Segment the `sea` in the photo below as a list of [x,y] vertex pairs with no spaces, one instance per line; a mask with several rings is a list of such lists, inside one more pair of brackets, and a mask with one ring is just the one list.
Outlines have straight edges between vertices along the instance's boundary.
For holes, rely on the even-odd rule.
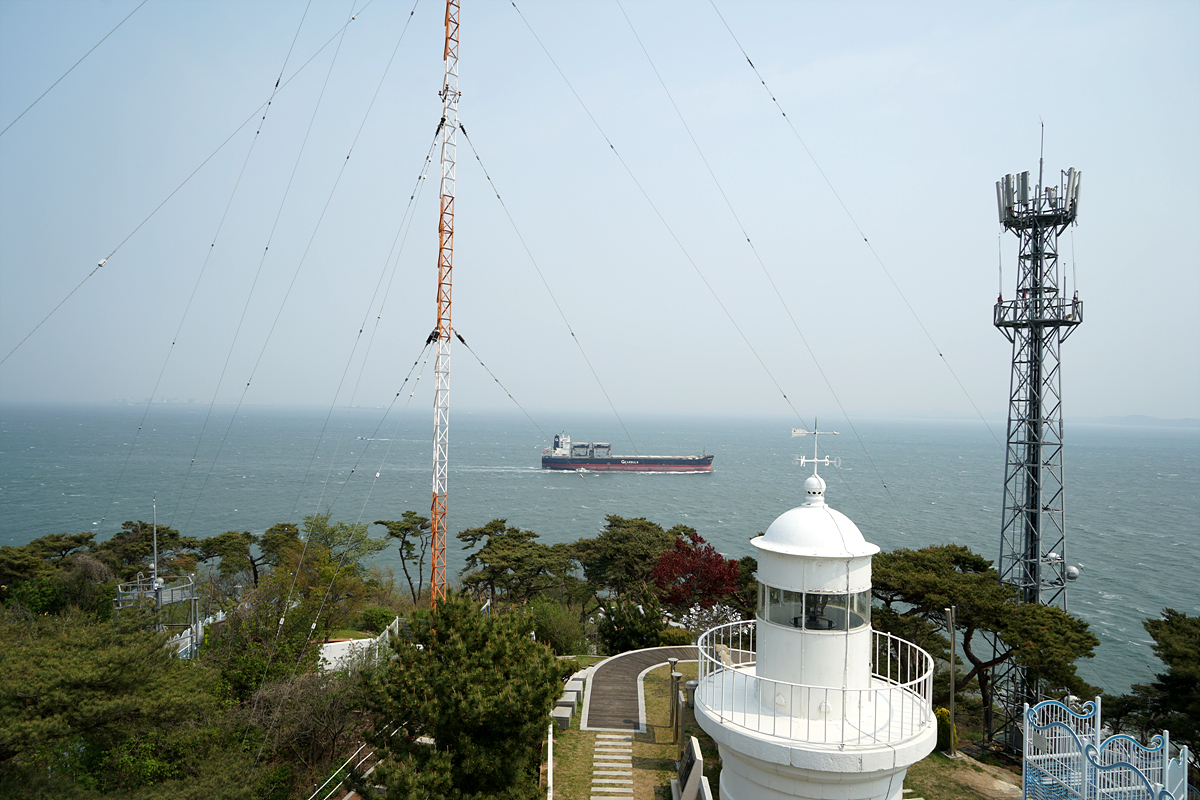
[[[0,545],[21,545],[46,534],[92,532],[103,540],[129,520],[153,521],[204,538],[229,530],[257,532],[319,512],[350,523],[396,519],[410,509],[428,517],[431,495],[432,413],[422,410],[273,408],[114,404],[101,406],[0,406]],[[557,430],[520,412],[458,410],[451,414],[447,525],[451,534],[501,518],[554,544],[598,535],[608,515],[646,518],[664,526],[689,525],[729,558],[753,554],[749,540],[801,501],[803,480],[813,470],[799,458],[812,455],[813,437],[792,438],[795,420],[569,415]],[[1081,578],[1069,587],[1069,609],[1087,621],[1101,642],[1094,658],[1080,663],[1082,678],[1116,694],[1162,670],[1141,622],[1167,608],[1200,615],[1200,428],[1068,423],[1065,440],[1066,560],[1081,567]],[[999,556],[1004,462],[1004,422],[880,419],[825,425],[839,434],[820,437],[821,452],[841,460],[820,469],[827,482],[827,502],[855,521],[867,539],[886,550],[959,543],[994,560]],[[554,472],[540,470],[540,455],[558,431],[577,441],[610,441],[614,453],[673,455],[714,453],[714,472],[687,474]],[[457,578],[466,554],[452,535],[448,543],[449,576]],[[393,545],[375,560],[400,574],[398,552]]]

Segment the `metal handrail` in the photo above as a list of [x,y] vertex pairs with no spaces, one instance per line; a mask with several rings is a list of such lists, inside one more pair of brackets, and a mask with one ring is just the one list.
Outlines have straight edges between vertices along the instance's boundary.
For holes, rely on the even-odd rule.
[[[919,735],[933,723],[932,684],[935,663],[933,657],[915,645],[885,632],[873,631],[871,688],[845,688],[800,684],[759,677],[749,669],[755,666],[757,621],[741,621],[720,626],[703,633],[697,642],[699,657],[699,682],[695,697],[723,723],[755,732],[818,744],[841,745],[850,743],[895,744]],[[793,709],[818,709],[819,714],[795,714]]]
[[994,305],[994,325],[1001,327],[1025,327],[1033,323],[1071,326],[1081,324],[1083,316],[1083,302],[1077,298],[1069,298],[1054,296],[1044,296],[1039,298],[1001,301]]

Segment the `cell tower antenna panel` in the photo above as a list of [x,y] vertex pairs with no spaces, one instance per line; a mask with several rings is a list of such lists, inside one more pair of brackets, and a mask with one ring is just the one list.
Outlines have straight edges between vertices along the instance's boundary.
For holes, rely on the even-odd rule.
[[[1079,574],[1066,563],[1062,461],[1063,429],[1060,358],[1062,344],[1082,321],[1083,306],[1076,293],[1067,298],[1058,260],[1058,238],[1077,218],[1081,172],[1072,168],[1061,174],[1057,185],[1043,187],[1040,164],[1038,185],[1031,187],[1029,172],[1005,175],[996,185],[999,219],[1004,230],[1015,234],[1019,241],[1016,288],[1011,300],[995,303],[993,323],[1013,345],[1008,416],[1001,545],[998,567],[1001,582],[1017,587],[1024,602],[1067,607],[1067,584]],[[1005,719],[988,727],[1013,741],[1019,740],[1018,724],[1024,702],[1037,703],[1037,677],[1009,663],[994,678],[996,699]]]
[[449,434],[449,388],[452,330],[451,317],[456,145],[458,98],[459,0],[447,0],[445,16],[444,79],[441,91],[443,114],[439,129],[441,149],[441,163],[437,304],[432,493],[431,517],[432,547],[431,601],[434,605],[446,596],[446,531]]

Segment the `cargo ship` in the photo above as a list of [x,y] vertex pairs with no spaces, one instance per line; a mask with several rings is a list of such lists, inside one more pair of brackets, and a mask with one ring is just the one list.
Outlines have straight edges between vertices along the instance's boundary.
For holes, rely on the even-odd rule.
[[542,452],[542,468],[553,470],[622,471],[653,472],[712,472],[713,455],[702,454],[693,456],[612,455],[610,443],[604,442],[572,442],[569,436],[560,433],[554,437],[553,446]]

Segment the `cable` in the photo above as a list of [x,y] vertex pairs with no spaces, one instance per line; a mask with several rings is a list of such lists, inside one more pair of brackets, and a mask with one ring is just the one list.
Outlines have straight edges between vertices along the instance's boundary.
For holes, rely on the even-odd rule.
[[[426,154],[421,167],[418,171],[418,175],[404,212],[401,217],[401,221],[397,228],[397,232],[393,240],[391,248],[387,257],[384,261],[384,267],[383,271],[386,272],[388,262],[398,265],[400,253],[403,251],[403,246],[407,239],[407,234],[411,227],[411,223],[413,218],[413,211],[417,199],[424,184],[428,169],[431,162],[431,154],[436,143],[437,139],[436,133]],[[289,515],[289,519],[293,519],[300,500],[303,492],[303,488],[314,465],[319,448],[320,442],[324,438],[325,427],[323,427],[321,433],[315,446],[299,486],[291,511]],[[284,614],[280,619],[268,656],[268,660],[263,677],[260,681],[260,691],[264,684],[269,671],[270,666],[273,661],[278,645],[279,637],[283,629],[284,621],[286,617],[286,610]],[[421,362],[421,356],[428,348],[429,343],[426,342],[405,379],[401,387],[397,392],[389,406],[389,410],[385,412],[379,424],[376,429],[376,433],[395,403],[412,374],[413,369],[415,369],[417,364]],[[298,561],[297,568],[297,572],[293,574],[293,578],[289,587],[286,604],[290,605],[292,596],[294,593],[299,571],[299,567],[303,565],[307,547],[307,540],[305,540]],[[389,442],[389,445],[385,452],[385,462],[388,453],[390,453],[391,446]],[[378,480],[382,467],[382,463],[380,468],[376,473],[375,480]],[[422,364],[422,368],[416,380],[419,381],[421,374],[423,374],[424,364]],[[377,326],[379,317],[382,313],[382,305],[377,316]],[[243,742],[248,734],[248,726],[243,736]],[[329,415],[327,415],[324,426],[328,426]],[[398,240],[401,244],[398,252],[396,247]],[[397,255],[393,263],[392,256],[393,252]],[[365,447],[363,453],[360,457],[360,462],[366,451]],[[393,266],[392,274],[394,278],[395,270],[395,266]],[[412,395],[410,392],[409,398],[411,401]],[[385,303],[387,294],[385,290]],[[401,240],[402,234],[404,238]],[[415,393],[415,385],[413,391]]]
[[102,259],[74,289],[73,289],[24,337],[0,360],[0,365],[3,365],[16,351],[22,345],[64,304],[71,298],[76,291],[102,267],[104,266],[107,259]]
[[800,415],[785,392],[750,341],[711,285],[672,228],[597,121],[515,3],[509,1],[572,93],[635,185],[713,298],[772,382],[796,417],[800,419]]
[[[302,141],[265,245],[240,317],[210,404],[204,425],[197,439],[196,452],[198,452],[222,382],[230,362],[253,295],[290,192],[328,85],[329,79],[337,62],[347,25],[357,16],[352,14],[341,30],[339,41],[332,58]],[[214,465],[228,439],[229,433],[244,401],[247,393],[294,285],[304,261],[302,256],[250,373],[213,460]],[[210,467],[187,519],[180,529],[181,533],[186,530],[212,475],[213,467]],[[195,459],[195,453],[186,472],[181,490],[180,501]],[[314,238],[328,206],[328,200],[313,232]],[[304,254],[306,256],[312,242],[311,236]]]
[[[261,692],[278,648],[279,635],[282,631],[287,610],[291,605],[294,592],[307,548],[308,537],[304,542],[284,608],[284,615],[280,617],[275,636],[265,669],[263,677],[260,681],[259,689],[255,694],[255,700],[252,707],[243,736],[243,745],[244,745],[254,713],[257,708],[258,696]],[[328,599],[333,586],[344,564],[346,556],[349,552],[349,547],[343,551],[333,575],[325,591],[321,602],[310,626],[309,633],[304,644],[300,649],[298,656],[288,680],[289,688],[294,681],[296,673],[315,632],[321,614]],[[381,428],[384,420],[399,397],[417,365],[421,363],[421,375],[428,360],[427,356],[423,364],[421,357],[428,349],[430,342],[426,342],[418,356],[401,386],[393,398],[388,410],[375,429],[375,434]],[[267,727],[255,760],[256,766],[266,744],[267,737],[277,721],[279,713],[289,697],[290,693],[285,695],[276,708],[275,713]],[[383,466],[382,462],[376,473],[375,480],[372,484],[372,488],[378,480]],[[369,499],[369,492],[359,515],[359,521]],[[386,453],[390,453],[390,441],[385,453],[385,464],[386,462]],[[409,402],[415,392],[415,383],[414,388],[409,395]],[[397,419],[397,431],[401,422]],[[405,410],[409,407],[406,401]],[[364,457],[366,448],[364,448]]]
[[[332,186],[307,244],[303,252],[276,318],[277,323],[292,289],[306,260],[337,189],[343,176],[351,156],[369,117],[385,80],[410,24],[415,10],[416,2],[405,22],[397,42],[387,63],[345,157],[342,161],[338,174]],[[340,394],[351,365],[365,326],[366,319],[374,300],[374,294],[364,313],[363,321],[359,326],[358,333],[352,346],[340,379],[331,402],[325,425],[322,430],[321,435],[322,440],[330,418],[337,403],[337,398]],[[417,188],[411,196],[409,205],[405,212],[405,216],[413,206],[415,197],[423,181],[429,159],[428,155],[417,181]],[[365,358],[359,374],[359,380],[355,385],[355,389],[346,410],[348,416],[357,392],[357,387],[361,381],[362,373],[366,363]],[[334,460],[341,445],[342,439],[340,435],[338,441],[335,446],[334,453],[330,460],[329,472],[327,476],[331,475],[334,468]],[[324,494],[325,488],[328,484],[328,479],[322,486],[321,494],[317,502],[318,509]],[[268,343],[264,342],[263,350],[259,356],[259,362]],[[268,335],[268,341],[275,328],[274,323]],[[400,229],[404,229],[403,216]],[[258,362],[256,362],[253,372],[257,370]],[[344,434],[345,426],[344,421],[342,429]],[[430,154],[434,147],[431,143]],[[385,272],[387,262],[383,265]],[[379,290],[377,282],[376,292]],[[318,439],[317,447],[321,443]]]
[[[411,212],[425,180],[431,160],[431,154],[436,142],[436,135],[427,153],[408,203],[399,225],[387,258],[384,263],[384,272],[389,262],[393,264],[392,277],[394,278],[396,268],[413,219]],[[323,427],[298,488],[296,497],[289,515],[289,519],[294,518],[303,490],[317,458],[318,448],[327,428]],[[376,331],[382,312],[382,305],[376,319]],[[384,299],[385,304],[390,285],[390,280]],[[396,245],[400,241],[400,252],[396,252]],[[392,253],[396,253],[396,260],[392,261]],[[329,417],[327,416],[325,424],[327,426]],[[372,341],[375,333],[373,330]]]
[[[549,441],[549,437],[516,399],[474,351],[458,331],[454,329],[454,334],[467,350],[476,358],[482,368],[487,372],[506,394],[538,430],[544,440]],[[574,473],[584,480],[584,485],[591,491],[596,491],[587,481],[583,470],[573,470]]]
[[206,252],[199,272],[157,378],[138,427],[128,449],[107,507],[99,522],[102,527],[119,491],[129,462],[160,386],[175,346],[181,333],[216,244],[219,239],[229,212],[261,133],[272,102],[280,89],[280,83],[311,4],[309,0],[299,22],[262,117],[248,149],[209,247]]
[[[0,361],[1,366],[21,346],[89,279],[114,255],[213,158],[248,124],[269,104],[270,99],[261,104],[154,208],[136,227],[119,242],[107,256],[101,259],[95,268],[24,337]],[[286,80],[277,88],[281,90],[289,84],[344,31],[348,24],[359,16],[375,0],[368,0],[361,10],[341,27]],[[272,98],[279,92],[273,89]]]
[[[392,271],[392,277],[394,278],[396,267],[398,267],[399,259],[403,251],[403,247],[407,240],[407,236],[411,229],[411,225],[415,216],[415,203],[420,194],[421,190],[425,184],[428,169],[431,164],[431,155],[433,150],[437,143],[436,133],[428,149],[419,177],[418,175],[417,184],[413,192],[410,196],[409,205],[406,209],[400,227],[397,232],[397,240],[402,232],[405,238],[400,243],[400,249],[396,254],[395,265]],[[376,316],[376,324],[372,331],[368,344],[367,350],[360,365],[358,376],[356,382],[346,409],[346,418],[344,418],[342,430],[344,434],[348,421],[350,410],[353,406],[369,358],[370,350],[373,345],[374,337],[377,332],[382,313],[383,306],[386,302],[386,292],[384,302],[380,307],[379,311]],[[349,357],[335,396],[334,401],[331,405],[329,415],[326,419],[326,427],[329,419],[332,413],[337,394],[340,393],[341,386],[345,380],[345,376],[348,371],[353,358],[353,350],[357,348],[357,344],[366,325],[366,317],[360,325],[356,340]],[[329,483],[333,473],[334,465],[334,460],[341,445],[342,439],[341,434],[335,447],[334,453],[330,460],[330,467],[327,473],[327,478],[322,487],[321,493],[316,504],[318,509],[324,496],[324,489]],[[392,262],[391,255],[391,251],[384,263],[384,269],[376,286],[375,292],[367,309],[369,315],[370,307],[373,303],[383,279],[386,269],[388,263]],[[330,504],[331,509],[336,504],[349,479],[348,475],[347,481],[342,483],[337,493]],[[304,483],[307,481],[308,471],[306,471],[304,478],[298,491],[302,492]],[[320,445],[320,439],[324,438],[325,427],[322,427],[321,436],[317,444]],[[357,463],[351,470],[351,475],[357,467]],[[316,447],[312,456],[316,458]],[[393,245],[395,249],[396,240],[394,238]],[[429,343],[427,340],[425,347],[428,347]],[[297,506],[299,501],[299,493],[297,499]],[[310,469],[313,462],[310,460]],[[390,280],[388,289],[390,289]],[[410,211],[414,212],[410,215]]]
[[85,59],[142,7],[149,0],[143,0],[138,5],[98,42],[90,49],[48,88],[2,130],[0,130],[0,137],[6,132],[20,119],[65,78]]
[[715,0],[708,0],[737,46],[793,133],[826,184],[896,291],[952,376],[995,441],[1000,445],[1000,441],[950,364],[882,260],[830,180],[765,81],[715,4]]
[[[683,115],[633,24],[620,1],[615,0],[631,31],[700,157],[761,269],[833,398],[877,477],[891,500],[904,525],[908,528],[908,523],[900,507],[887,488],[887,484],[876,465],[832,384],[812,349],[756,247]],[[839,477],[855,502],[869,518],[869,513],[839,470]]]
[[464,127],[460,124],[459,128],[462,132],[494,193],[543,284],[568,331],[599,387],[636,454],[640,453],[622,418],[571,325],[519,229],[473,144]]
[[[383,469],[389,458],[392,444],[399,436],[401,419],[398,419],[396,428],[392,436],[389,440],[379,466],[375,473],[374,478],[364,500],[359,516],[360,520],[372,493],[381,475]],[[407,382],[412,373],[412,369],[416,367],[416,361],[405,380],[377,425],[368,442],[375,440],[379,431]],[[428,355],[421,363],[421,369],[418,373],[412,389],[409,394],[402,412],[406,411],[416,391],[419,381],[423,375],[424,369],[428,362]],[[363,452],[351,472],[352,473],[356,470],[358,465],[366,455],[366,451],[369,447],[369,442],[364,448]],[[423,355],[428,348],[430,343],[427,342],[422,351]]]
[[474,351],[458,331],[454,329],[453,333],[462,344],[477,360],[480,365],[521,411],[538,430],[545,440],[550,439],[547,435],[504,385],[499,380],[478,355]]

